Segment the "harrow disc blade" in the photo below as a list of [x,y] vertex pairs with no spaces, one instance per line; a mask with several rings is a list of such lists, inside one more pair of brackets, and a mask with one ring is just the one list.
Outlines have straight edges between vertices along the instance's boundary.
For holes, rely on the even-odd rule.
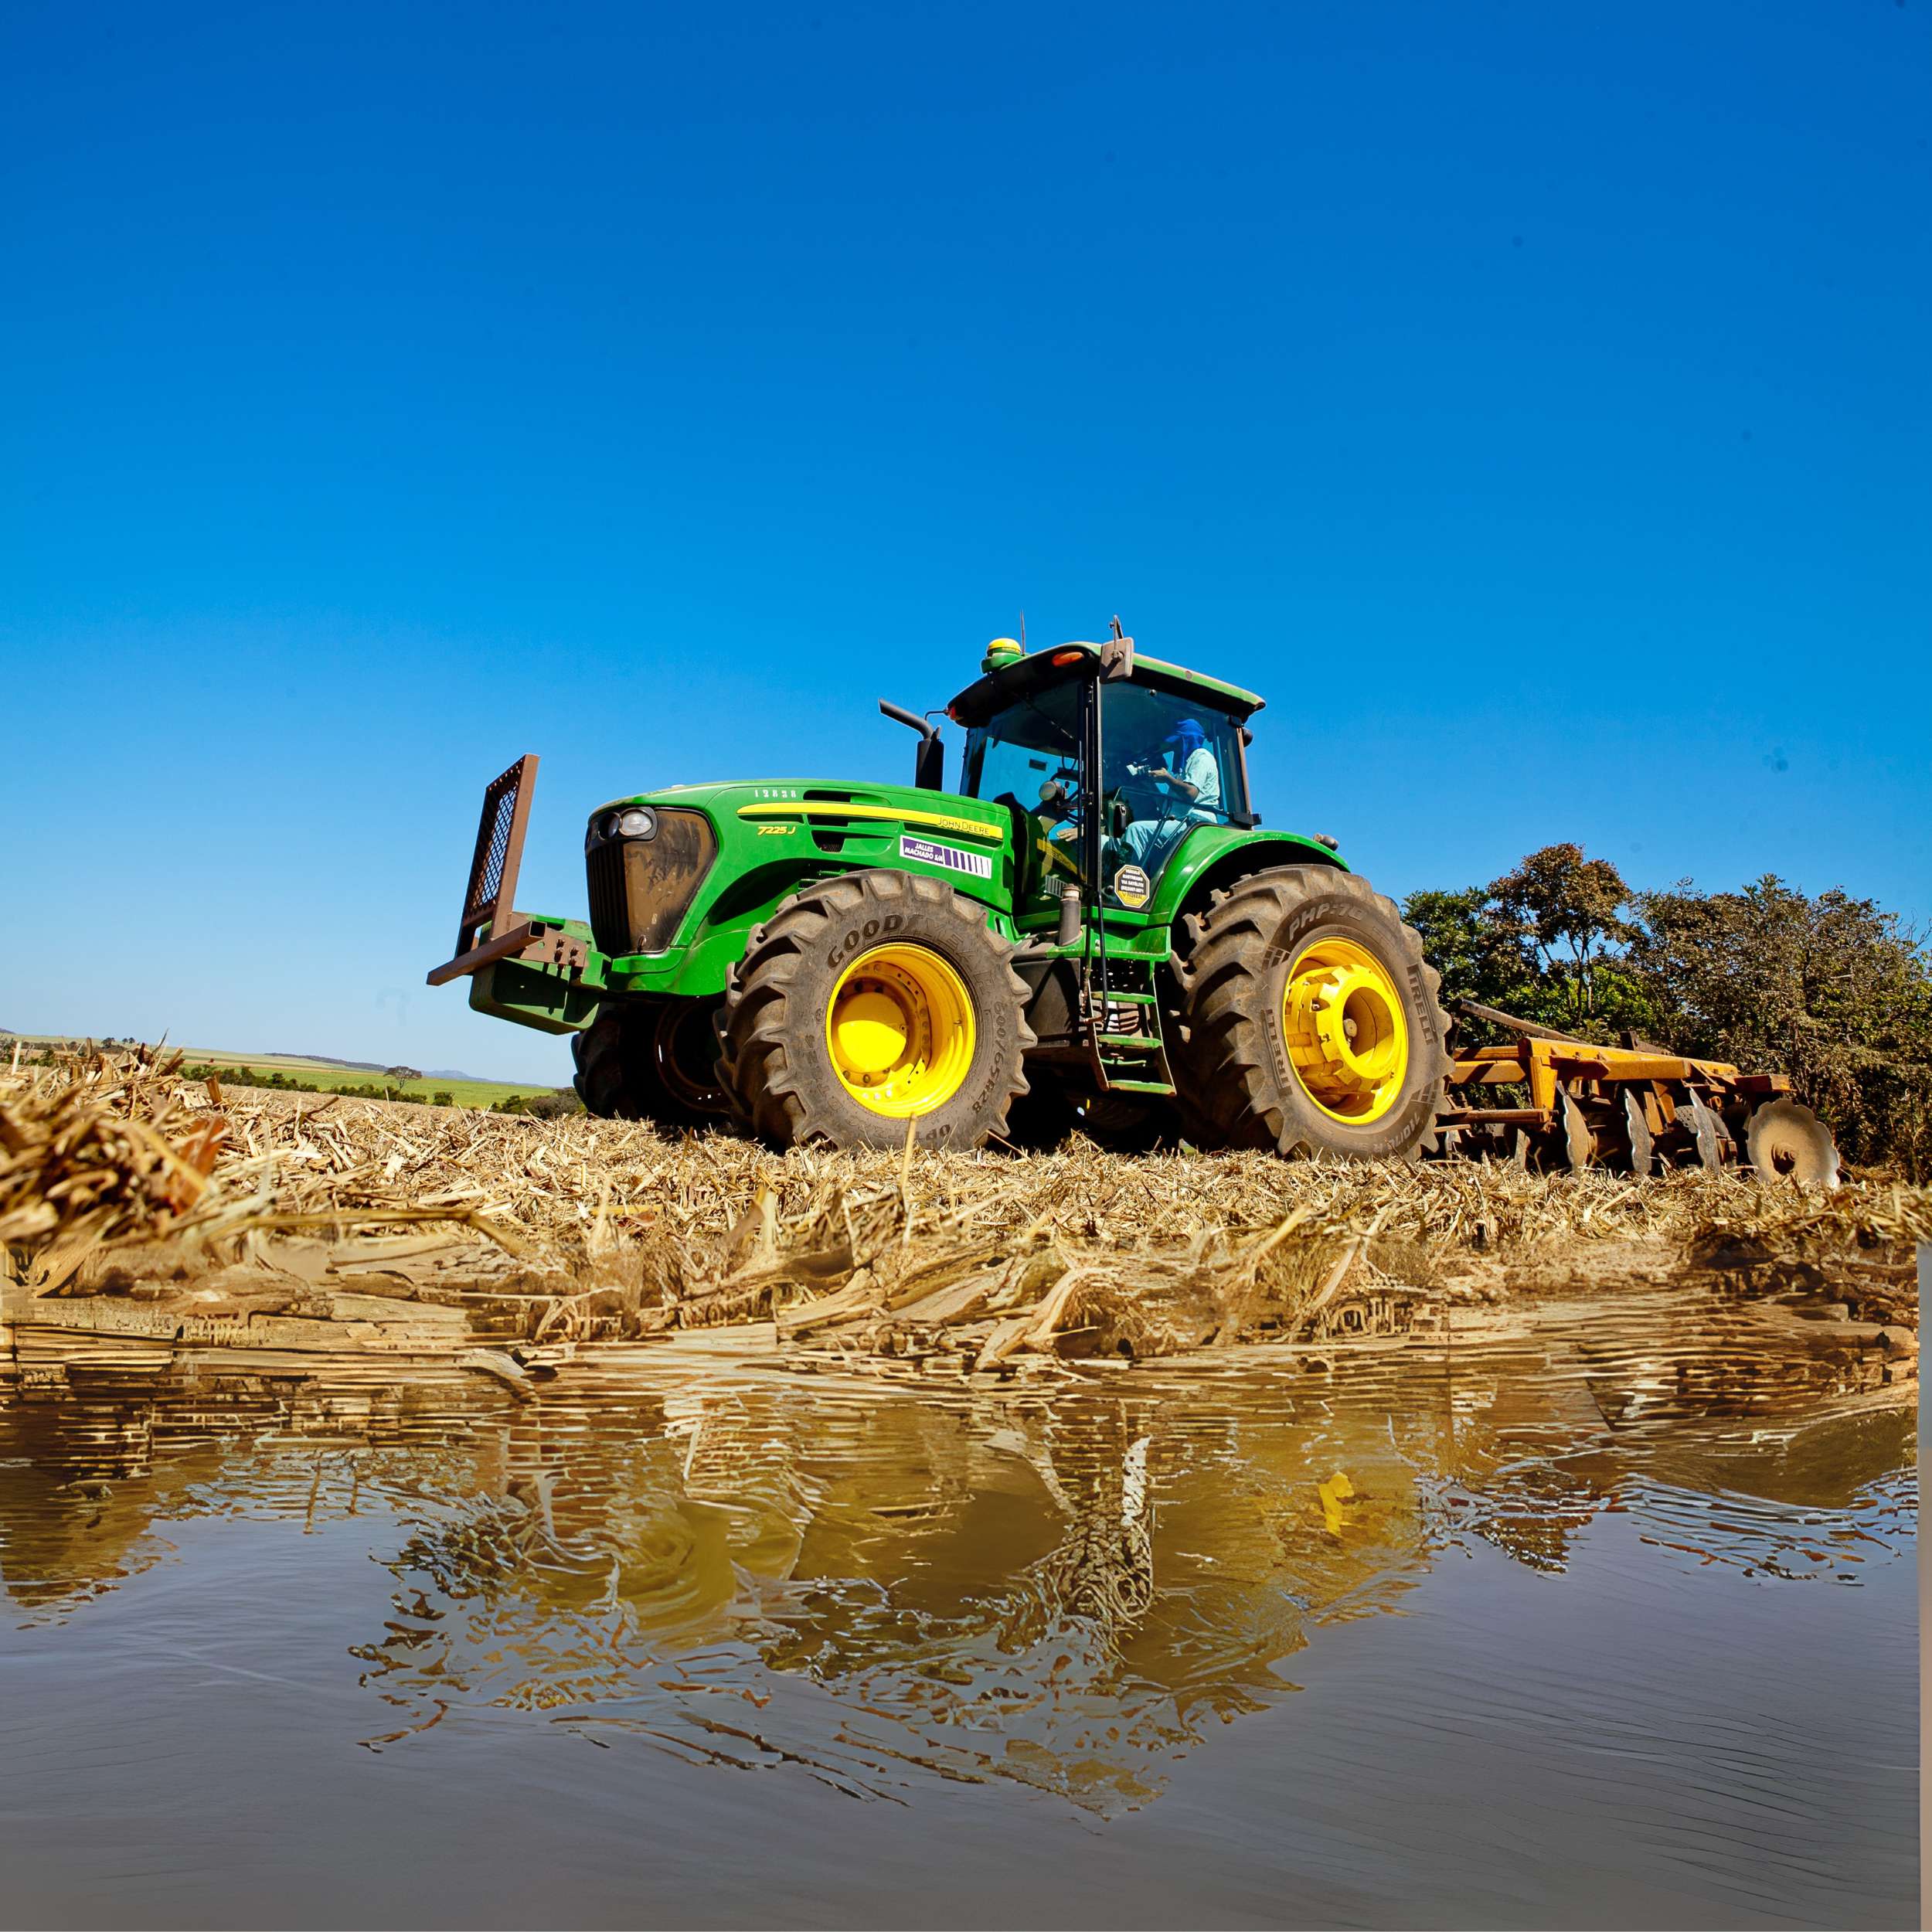
[[1761,1182],[1781,1178],[1829,1190],[1839,1185],[1839,1156],[1829,1129],[1809,1108],[1786,1097],[1761,1105],[1750,1117],[1747,1128],[1747,1150],[1750,1165]]
[[1691,1116],[1695,1145],[1702,1165],[1708,1172],[1717,1172],[1722,1165],[1721,1145],[1715,1116],[1695,1090],[1691,1094],[1689,1111]]
[[1595,1151],[1593,1136],[1581,1110],[1566,1089],[1560,1094],[1565,1148],[1569,1165],[1573,1171],[1582,1172],[1592,1164]]
[[1654,1169],[1654,1138],[1643,1108],[1632,1090],[1625,1089],[1623,1102],[1626,1128],[1633,1172],[1640,1176],[1648,1176]]

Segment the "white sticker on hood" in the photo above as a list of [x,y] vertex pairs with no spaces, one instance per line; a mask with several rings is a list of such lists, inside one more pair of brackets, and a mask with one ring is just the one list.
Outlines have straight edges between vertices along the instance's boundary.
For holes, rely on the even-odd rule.
[[990,855],[968,851],[903,834],[899,841],[901,857],[989,881],[993,876],[993,862]]

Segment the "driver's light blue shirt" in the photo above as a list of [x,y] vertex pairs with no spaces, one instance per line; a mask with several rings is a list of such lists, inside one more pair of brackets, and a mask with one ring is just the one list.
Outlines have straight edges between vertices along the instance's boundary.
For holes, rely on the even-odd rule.
[[1196,789],[1196,795],[1191,801],[1182,798],[1180,801],[1187,811],[1207,813],[1218,818],[1221,810],[1221,785],[1218,761],[1212,750],[1204,744],[1189,755],[1177,775]]

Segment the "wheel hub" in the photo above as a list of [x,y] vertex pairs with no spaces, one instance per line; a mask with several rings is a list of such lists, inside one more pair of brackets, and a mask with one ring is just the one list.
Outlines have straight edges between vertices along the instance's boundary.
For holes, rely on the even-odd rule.
[[695,1002],[675,1002],[667,1004],[659,1012],[651,1043],[658,1077],[671,1097],[696,1113],[723,1115],[729,1105],[716,1078],[717,1048],[709,1005]]
[[827,1046],[833,1070],[846,1091],[873,1113],[903,1120],[932,1111],[952,1098],[965,1081],[974,1058],[976,1031],[971,995],[959,974],[937,953],[922,945],[901,944],[873,948],[848,965],[835,985],[826,1018]]
[[1284,987],[1282,1021],[1289,1060],[1301,1083],[1316,1104],[1335,1117],[1359,1125],[1386,1115],[1400,1098],[1408,1067],[1408,1028],[1398,989],[1392,976],[1372,953],[1347,940],[1327,940],[1311,944],[1291,964]]
[[862,981],[841,1005],[836,1024],[837,1050],[845,1066],[860,1079],[874,1079],[903,1060],[917,1027],[913,1017],[881,987]]

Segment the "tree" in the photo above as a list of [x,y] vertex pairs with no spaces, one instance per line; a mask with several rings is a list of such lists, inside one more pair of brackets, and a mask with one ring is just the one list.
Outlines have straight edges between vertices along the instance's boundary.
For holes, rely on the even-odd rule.
[[1769,874],[1738,893],[1699,893],[1685,880],[1669,890],[1638,895],[1641,924],[1630,947],[1630,965],[1659,1012],[1663,1036],[1681,1051],[1791,1074],[1798,1094],[1831,1124],[1847,1158],[1862,1162],[1898,1158],[1917,1179],[1932,1172],[1932,959],[1923,938],[1872,903],[1834,889],[1811,899]]
[[1457,890],[1420,890],[1410,895],[1403,903],[1403,917],[1420,935],[1425,956],[1441,976],[1440,998],[1446,1009],[1467,998],[1515,1012],[1535,998],[1535,990],[1520,947],[1494,916],[1487,888],[1471,887]]
[[384,1079],[399,1083],[420,1080],[424,1077],[420,1070],[405,1066],[400,1065],[384,1069]]
[[1530,969],[1532,984],[1540,983],[1564,1016],[1556,1023],[1577,1031],[1607,1032],[1614,1021],[1633,1019],[1633,984],[1617,970],[1621,951],[1635,930],[1621,914],[1630,900],[1630,889],[1610,860],[1587,859],[1580,845],[1563,842],[1536,851],[1488,888],[1490,916],[1517,946]]
[[[1610,861],[1589,859],[1576,843],[1561,843],[1540,849],[1488,886],[1413,893],[1404,903],[1403,917],[1421,935],[1425,955],[1442,975],[1444,1005],[1468,998],[1583,1036],[1610,1040],[1621,1029],[1647,1028],[1655,1018],[1648,995],[1624,963],[1624,951],[1634,928],[1623,916],[1630,890]],[[1471,1028],[1465,1037],[1488,1037],[1486,1029]]]

